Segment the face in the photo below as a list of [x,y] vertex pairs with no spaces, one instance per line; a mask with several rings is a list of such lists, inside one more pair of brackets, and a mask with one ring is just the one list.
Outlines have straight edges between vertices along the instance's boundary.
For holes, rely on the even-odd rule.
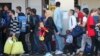
[[9,10],[9,15],[12,16],[11,10],[10,12]]
[[9,10],[7,6],[4,6],[4,10],[7,11]]
[[98,13],[100,16],[100,10],[98,8]]
[[26,13],[30,13],[29,9],[26,9]]
[[75,7],[75,12],[77,12],[77,14],[79,10]]
[[19,13],[19,11],[16,7],[16,13]]
[[43,22],[40,22],[40,27],[44,27],[44,26]]
[[45,12],[45,18],[47,16],[47,12]]
[[71,16],[72,14],[71,10],[70,12],[69,10],[68,15]]
[[86,15],[82,10],[82,14],[85,16]]

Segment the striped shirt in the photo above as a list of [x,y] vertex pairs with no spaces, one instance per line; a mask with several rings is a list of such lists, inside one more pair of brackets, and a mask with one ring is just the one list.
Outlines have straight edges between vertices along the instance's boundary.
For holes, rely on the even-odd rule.
[[11,18],[10,25],[10,33],[13,33],[11,34],[16,33],[14,34],[19,33],[20,33],[20,31],[18,19],[17,20],[15,16],[12,20]]

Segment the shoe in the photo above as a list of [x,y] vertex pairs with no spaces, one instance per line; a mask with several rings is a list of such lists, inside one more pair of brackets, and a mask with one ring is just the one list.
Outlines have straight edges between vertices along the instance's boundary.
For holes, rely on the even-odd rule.
[[63,52],[62,51],[58,51],[54,54],[58,55],[59,54],[63,54]]
[[25,56],[28,56],[30,54],[28,53],[24,53]]
[[3,56],[3,54],[0,54],[0,56]]
[[75,52],[74,51],[72,55],[69,56],[75,56]]
[[79,49],[77,49],[76,54],[77,54],[82,50]]
[[47,53],[43,56],[53,56],[51,53]]

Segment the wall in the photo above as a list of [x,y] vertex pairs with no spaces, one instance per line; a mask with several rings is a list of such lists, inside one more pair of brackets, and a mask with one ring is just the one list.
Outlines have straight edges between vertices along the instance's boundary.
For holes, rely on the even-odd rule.
[[88,6],[90,8],[88,9],[96,8],[100,7],[100,0],[79,0],[79,4],[82,5],[84,4]]
[[62,10],[67,11],[65,10],[69,11],[70,9],[74,9],[74,0],[57,0],[55,1],[60,1],[61,2],[61,6]]
[[32,8],[36,8],[37,10],[37,14],[42,15],[42,0],[28,0],[28,6]]
[[0,3],[12,3],[12,9],[14,9],[15,11],[16,7],[17,6],[21,6],[22,8],[22,12],[25,12],[25,0],[0,0]]

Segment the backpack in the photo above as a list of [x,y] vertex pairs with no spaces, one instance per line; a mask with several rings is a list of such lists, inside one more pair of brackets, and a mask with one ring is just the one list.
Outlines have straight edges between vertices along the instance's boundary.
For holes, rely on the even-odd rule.
[[22,32],[26,32],[27,23],[27,19],[26,16],[18,16],[19,25],[21,33]]
[[66,38],[66,43],[70,44],[73,43],[73,36],[72,35],[68,35]]
[[87,42],[85,48],[84,52],[87,53],[91,53],[93,50],[93,45],[92,45],[88,43]]

